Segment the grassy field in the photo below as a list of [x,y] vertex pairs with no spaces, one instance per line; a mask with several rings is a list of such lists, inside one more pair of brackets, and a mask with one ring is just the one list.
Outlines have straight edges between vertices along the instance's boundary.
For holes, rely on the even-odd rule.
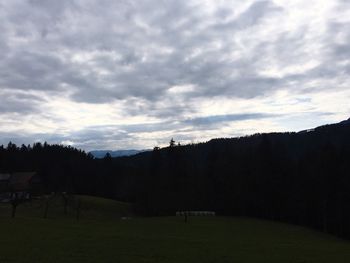
[[[72,197],[70,195],[68,198],[67,215],[64,211],[64,204],[62,196],[58,195],[57,196],[39,199],[24,203],[18,206],[16,214],[16,218],[43,218],[45,214],[45,206],[48,201],[47,218],[52,219],[76,219],[78,211],[77,207],[80,206],[79,213],[79,219],[90,220],[119,219],[122,217],[128,217],[132,214],[132,210],[130,204],[116,201],[108,199],[81,195]],[[11,206],[8,204],[0,204],[0,218],[8,218],[11,214]]]
[[[46,219],[38,217],[33,211],[40,210],[39,207],[19,207],[16,219],[11,219],[3,214],[0,218],[0,262],[85,262],[219,262],[270,262],[286,263],[327,262],[350,262],[350,243],[322,233],[299,227],[265,221],[243,218],[207,217],[190,217],[188,223],[184,223],[183,219],[174,217],[154,218],[133,218],[125,220],[119,218],[123,215],[129,214],[127,204],[107,200],[88,197],[82,197],[82,216],[78,222],[74,216],[74,209],[70,210],[71,216],[59,216],[61,208]],[[1,205],[1,213],[5,212],[7,208]]]

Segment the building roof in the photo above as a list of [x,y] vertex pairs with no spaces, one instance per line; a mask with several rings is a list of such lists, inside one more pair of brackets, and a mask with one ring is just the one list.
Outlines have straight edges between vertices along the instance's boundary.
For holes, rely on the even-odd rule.
[[34,172],[16,172],[18,173],[13,173],[10,178],[9,184],[12,189],[15,190],[25,190],[29,188],[30,182],[33,177],[36,173]]
[[31,178],[35,175],[35,172],[17,172],[12,174],[10,178],[10,183],[12,184],[16,183],[20,183],[29,182]]
[[0,173],[0,181],[8,181],[10,177],[10,174],[4,173]]

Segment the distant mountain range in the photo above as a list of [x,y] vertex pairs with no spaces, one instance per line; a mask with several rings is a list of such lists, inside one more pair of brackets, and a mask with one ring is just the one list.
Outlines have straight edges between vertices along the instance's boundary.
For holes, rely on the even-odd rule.
[[136,150],[130,149],[132,150],[118,150],[114,151],[110,150],[94,150],[89,152],[96,158],[104,158],[107,153],[108,153],[112,156],[110,157],[116,157],[129,156],[136,155],[136,154],[148,151],[150,150]]
[[[115,157],[132,156],[141,153],[150,151],[152,150],[136,150],[133,149],[129,150],[118,150],[114,151],[110,150],[94,150],[89,152],[96,158],[101,159],[99,158],[104,158],[107,153],[108,153],[112,156],[110,157]],[[303,133],[312,132],[316,130],[316,129],[320,129],[325,127],[341,125],[350,125],[350,118],[348,119],[335,124],[331,124],[325,125],[319,127],[306,130],[299,131],[299,133]]]

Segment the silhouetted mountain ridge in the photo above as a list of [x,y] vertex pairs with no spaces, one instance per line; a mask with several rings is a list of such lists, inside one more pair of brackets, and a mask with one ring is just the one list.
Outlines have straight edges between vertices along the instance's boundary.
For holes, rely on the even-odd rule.
[[350,125],[350,118],[348,119],[343,121],[338,124],[345,125]]
[[89,152],[96,158],[104,158],[108,152],[113,158],[115,157],[119,157],[130,156],[145,152],[150,150],[136,150],[132,149],[130,150],[118,150],[114,151],[110,150],[94,150]]

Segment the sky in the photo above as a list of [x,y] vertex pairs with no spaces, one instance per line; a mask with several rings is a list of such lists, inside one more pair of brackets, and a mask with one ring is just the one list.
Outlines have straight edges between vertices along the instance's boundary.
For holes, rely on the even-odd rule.
[[165,147],[172,138],[182,144],[202,142],[215,138],[245,136],[253,133],[295,131],[312,128],[323,124],[341,121],[350,118],[350,0],[246,0],[117,0],[0,0],[0,144],[8,145],[9,140],[19,145],[45,141],[73,146],[87,151],[99,149],[150,149],[156,146]]

